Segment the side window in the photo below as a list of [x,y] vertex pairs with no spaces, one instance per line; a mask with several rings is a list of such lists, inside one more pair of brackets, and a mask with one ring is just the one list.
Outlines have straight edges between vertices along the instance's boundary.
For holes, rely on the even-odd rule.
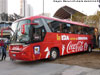
[[33,40],[36,41],[43,41],[45,36],[46,32],[43,26],[41,27],[40,27],[36,28],[38,27],[34,28],[33,35]]
[[43,24],[40,19],[37,19],[32,22],[40,24],[32,27],[34,28],[31,29],[33,29],[31,33],[32,33],[31,36],[32,34],[32,38],[31,39],[35,42],[39,42],[44,40],[46,33],[46,31],[43,25]]
[[71,27],[71,24],[65,23],[64,22],[62,26],[63,32],[64,33],[71,33],[71,29],[70,31]]
[[83,34],[94,34],[94,28],[90,27],[83,27]]
[[70,31],[68,32],[73,34],[75,29],[74,30],[74,25],[71,24],[70,27]]
[[46,22],[52,32],[62,33],[63,31],[63,23],[58,21],[45,19]]
[[76,31],[77,29],[76,33],[78,34],[82,34],[82,27],[77,25]]
[[62,23],[57,21],[53,21],[52,25],[54,30],[54,32],[61,33],[62,33],[62,29],[63,31],[62,27]]
[[53,24],[52,24],[54,20],[51,20],[45,19],[46,22],[51,31],[54,32]]
[[90,27],[89,26],[88,31],[89,33],[87,34],[91,34],[89,35],[94,34],[94,28]]
[[33,23],[38,23],[38,26],[43,26],[43,24],[41,20],[42,19],[36,19],[31,22]]
[[83,27],[83,34],[88,35],[89,34],[88,30],[89,32],[88,27]]

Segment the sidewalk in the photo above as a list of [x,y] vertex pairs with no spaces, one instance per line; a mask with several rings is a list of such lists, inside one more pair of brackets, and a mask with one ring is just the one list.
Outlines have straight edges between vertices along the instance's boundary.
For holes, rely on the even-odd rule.
[[100,75],[100,70],[96,69],[89,68],[77,66],[72,66],[71,68],[67,69],[63,72],[62,73],[61,75]]
[[92,51],[96,52],[100,52],[100,49],[98,48],[94,48],[96,49],[92,49]]

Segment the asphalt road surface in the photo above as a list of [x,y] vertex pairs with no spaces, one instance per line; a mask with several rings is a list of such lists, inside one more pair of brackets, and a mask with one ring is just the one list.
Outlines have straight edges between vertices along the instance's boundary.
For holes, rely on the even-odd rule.
[[0,64],[0,75],[100,75],[100,70],[96,69],[89,68],[77,66],[72,65],[74,66],[69,65],[59,64],[55,64],[47,62],[40,61],[30,62],[16,61],[14,62],[10,61],[8,57],[7,58],[5,61],[1,61]]

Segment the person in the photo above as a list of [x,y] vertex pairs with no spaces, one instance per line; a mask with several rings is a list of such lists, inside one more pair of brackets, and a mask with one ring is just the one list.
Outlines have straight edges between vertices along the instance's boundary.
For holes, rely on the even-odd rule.
[[94,32],[92,36],[93,38],[92,40],[93,44],[93,48],[96,48],[96,37]]
[[2,53],[1,43],[1,39],[0,41],[0,59],[1,61]]
[[1,46],[2,54],[1,61],[6,59],[6,44],[4,44],[4,40],[1,40],[0,44],[1,42]]

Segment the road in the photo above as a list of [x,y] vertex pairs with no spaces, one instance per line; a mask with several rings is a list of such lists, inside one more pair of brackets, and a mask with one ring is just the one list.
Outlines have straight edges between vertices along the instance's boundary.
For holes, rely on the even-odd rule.
[[0,64],[0,75],[100,75],[100,70],[96,69],[82,67],[78,66],[74,66],[61,64],[55,64],[51,63],[47,62],[49,63],[41,61],[30,62],[16,61],[14,62],[10,61],[8,57],[7,58],[5,61],[1,61]]

